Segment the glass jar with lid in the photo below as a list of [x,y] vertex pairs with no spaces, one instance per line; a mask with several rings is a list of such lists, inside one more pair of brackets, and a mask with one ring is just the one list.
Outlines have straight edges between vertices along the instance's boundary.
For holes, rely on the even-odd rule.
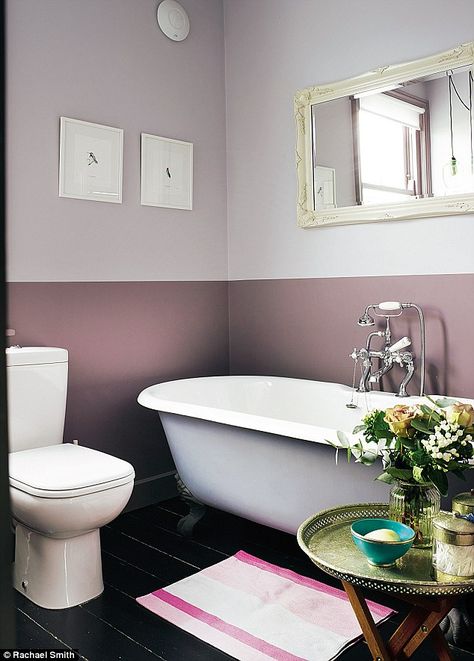
[[464,492],[459,494],[452,499],[452,508],[453,512],[457,512],[463,515],[474,514],[474,489],[472,489],[468,492]]
[[434,573],[436,580],[454,582],[474,578],[474,523],[454,513],[440,512],[433,520],[433,561]]

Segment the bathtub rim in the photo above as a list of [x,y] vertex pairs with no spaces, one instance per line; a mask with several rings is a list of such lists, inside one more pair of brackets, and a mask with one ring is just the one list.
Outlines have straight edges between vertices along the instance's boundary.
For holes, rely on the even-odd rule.
[[[337,429],[312,424],[300,423],[279,418],[252,414],[226,408],[222,408],[157,397],[153,392],[159,387],[178,382],[187,383],[191,382],[217,380],[233,380],[248,379],[314,383],[332,387],[346,393],[349,399],[353,389],[349,386],[333,382],[329,382],[298,378],[266,375],[222,375],[218,376],[194,377],[182,379],[176,379],[154,384],[141,391],[137,398],[137,402],[143,407],[160,412],[172,413],[192,418],[197,418],[231,426],[255,430],[326,445],[337,442]],[[415,396],[411,396],[397,400],[404,404],[413,404],[419,402],[422,398]],[[379,397],[384,398],[391,396],[396,397],[394,393],[380,392],[375,391],[370,393],[370,397]],[[340,429],[349,436],[352,436],[352,429]],[[368,412],[361,408],[359,421]]]

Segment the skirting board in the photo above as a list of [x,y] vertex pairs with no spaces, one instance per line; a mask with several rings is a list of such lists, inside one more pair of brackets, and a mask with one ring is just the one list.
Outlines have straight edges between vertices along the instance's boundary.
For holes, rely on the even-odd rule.
[[132,495],[124,511],[129,511],[141,508],[176,496],[177,492],[175,476],[176,471],[172,470],[165,473],[142,479],[136,480]]

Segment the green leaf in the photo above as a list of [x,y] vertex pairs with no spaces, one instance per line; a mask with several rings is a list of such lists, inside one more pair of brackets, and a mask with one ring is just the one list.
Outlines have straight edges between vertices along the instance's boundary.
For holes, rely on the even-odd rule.
[[341,447],[346,448],[350,447],[350,443],[345,433],[341,431],[337,431],[337,436]]
[[364,424],[359,424],[361,425],[357,425],[353,430],[353,434],[357,434],[366,429],[366,425]]
[[401,437],[400,436],[400,441],[402,446],[411,450],[413,450],[416,448],[416,444],[415,440],[409,438]]
[[376,480],[379,481],[389,484],[393,484],[395,482],[395,478],[392,477],[389,473],[385,472],[377,476]]
[[450,460],[447,465],[448,471],[461,470],[465,470],[468,466],[460,464],[460,463],[454,460]]
[[448,492],[448,481],[446,473],[443,471],[434,469],[428,473],[431,481],[438,489],[440,493],[444,496],[446,496]]
[[426,434],[431,434],[434,427],[434,425],[430,426],[425,419],[418,418],[414,418],[411,422],[411,426],[418,431],[419,431]]
[[362,445],[360,441],[356,441],[350,446],[349,450],[350,450],[352,454],[356,459],[357,460],[363,452],[363,450]]
[[441,416],[432,408],[425,405],[421,405],[421,409],[424,414],[430,419],[432,419],[438,422],[441,420]]
[[416,482],[421,483],[425,481],[423,474],[423,468],[420,466],[414,466],[413,471],[413,478],[414,478]]
[[435,401],[436,405],[440,407],[441,408],[446,408],[456,403],[457,401],[456,399],[448,398],[441,398]]
[[362,454],[358,461],[360,463],[367,466],[371,465],[375,462],[376,456],[367,453],[363,455]]
[[387,468],[386,472],[390,475],[396,479],[403,480],[411,480],[413,476],[413,472],[412,469],[405,469],[393,467]]
[[411,453],[411,459],[414,465],[422,467],[428,465],[431,460],[429,455],[422,449],[419,449]]

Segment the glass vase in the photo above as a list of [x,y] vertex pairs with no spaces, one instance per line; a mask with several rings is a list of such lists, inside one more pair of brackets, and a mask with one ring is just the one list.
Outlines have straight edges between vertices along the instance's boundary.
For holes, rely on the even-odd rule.
[[440,494],[437,488],[431,483],[421,483],[417,484],[399,481],[391,489],[389,501],[389,518],[410,526],[416,534],[413,546],[419,548],[429,548],[432,544],[432,519],[440,512]]

